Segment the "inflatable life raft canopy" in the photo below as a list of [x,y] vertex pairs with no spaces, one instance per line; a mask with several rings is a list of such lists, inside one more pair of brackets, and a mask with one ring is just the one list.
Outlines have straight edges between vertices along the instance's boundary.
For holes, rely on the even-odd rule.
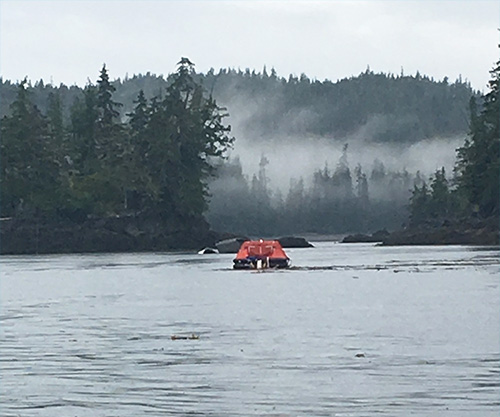
[[255,241],[250,240],[243,242],[233,262],[233,269],[250,269],[273,268],[287,268],[290,264],[290,259],[286,254],[278,240],[261,240]]

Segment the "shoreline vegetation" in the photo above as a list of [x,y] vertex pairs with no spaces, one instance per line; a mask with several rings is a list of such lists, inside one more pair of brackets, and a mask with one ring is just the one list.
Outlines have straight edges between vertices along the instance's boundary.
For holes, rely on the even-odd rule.
[[[47,100],[48,106],[43,113],[31,100],[32,90],[26,79],[17,85],[17,96],[10,101],[10,113],[1,117],[0,189],[0,254],[29,254],[176,251],[214,247],[218,241],[238,236],[234,233],[302,236],[309,230],[319,235],[355,230],[361,233],[383,227],[393,230],[346,236],[342,242],[376,242],[385,245],[499,245],[500,183],[500,60],[491,71],[490,91],[482,97],[469,90],[469,133],[464,135],[464,145],[456,149],[457,158],[452,177],[447,177],[444,166],[427,180],[417,175],[413,180],[413,190],[408,172],[399,178],[408,194],[403,200],[388,199],[390,205],[372,204],[367,176],[359,165],[352,176],[347,160],[347,142],[335,170],[326,167],[315,173],[314,194],[306,194],[302,180],[297,181],[287,197],[281,196],[273,212],[265,167],[269,161],[262,155],[258,175],[249,183],[245,178],[242,195],[230,194],[231,200],[219,202],[218,222],[206,215],[211,194],[208,184],[220,171],[235,140],[225,119],[230,115],[202,85],[191,61],[182,57],[163,92],[149,99],[141,88],[124,119],[121,113],[123,104],[114,100],[115,89],[104,64],[96,85],[90,84],[76,96],[72,105],[64,107],[56,90]],[[253,82],[285,85],[292,90],[301,83],[311,91],[353,86],[349,94],[358,99],[367,89],[357,89],[358,82],[312,84],[310,80],[278,80],[274,75],[246,77]],[[437,83],[419,76],[398,78],[382,76],[367,72],[358,80],[389,81],[397,94],[401,81],[448,91],[464,87],[463,83]],[[327,131],[315,133],[331,136],[345,118],[354,124],[340,134],[352,132],[353,128],[366,125],[371,110],[359,121],[360,104],[341,106],[350,111],[350,117],[337,119],[325,116]],[[431,136],[428,132],[412,139],[405,136],[408,126],[397,125],[406,117],[395,112],[387,124],[401,127],[392,136],[383,129],[386,141],[403,145]],[[310,104],[310,112],[318,105],[317,96],[292,96],[290,103]],[[426,112],[424,120],[411,119],[411,125],[424,129],[432,124]],[[454,102],[446,95],[436,108],[451,109]],[[271,115],[268,133],[280,129],[276,117]],[[438,117],[434,128],[454,128],[452,118],[442,126]],[[311,136],[320,124],[313,123],[303,133]],[[278,217],[286,219],[281,228],[272,229]],[[242,209],[241,215],[230,212],[230,204]],[[391,225],[382,224],[389,218],[394,220]],[[371,98],[381,98],[380,93],[372,93]],[[395,230],[402,223],[408,224],[403,229]],[[0,80],[2,87],[11,85]],[[417,100],[412,89],[411,100]],[[242,226],[234,218],[244,220]]]
[[344,237],[341,241],[343,243],[378,243],[384,246],[439,245],[467,245],[490,246],[498,246],[500,242],[499,219],[495,217],[483,220],[476,219],[474,220],[469,219],[462,222],[445,222],[439,226],[427,226],[411,227],[392,232],[388,232],[384,230],[376,232],[372,234],[351,234]]

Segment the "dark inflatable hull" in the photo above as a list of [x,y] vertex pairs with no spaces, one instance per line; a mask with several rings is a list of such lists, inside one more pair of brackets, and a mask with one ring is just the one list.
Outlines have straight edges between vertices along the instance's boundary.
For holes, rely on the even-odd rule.
[[268,262],[265,260],[261,260],[261,264],[260,268],[259,267],[258,260],[248,259],[235,259],[233,262],[233,268],[236,269],[244,269],[242,270],[248,269],[274,269],[279,268],[277,269],[288,268],[290,265],[290,259],[269,259]]

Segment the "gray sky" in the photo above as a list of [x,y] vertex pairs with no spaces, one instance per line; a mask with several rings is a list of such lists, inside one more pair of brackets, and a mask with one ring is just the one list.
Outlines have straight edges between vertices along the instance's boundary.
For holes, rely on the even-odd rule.
[[28,77],[32,82],[42,78],[45,82],[85,85],[88,79],[95,83],[102,64],[106,63],[112,79],[149,72],[166,75],[174,71],[181,56],[189,57],[201,72],[224,67],[262,70],[263,66],[274,67],[279,76],[304,73],[313,79],[334,81],[363,72],[368,66],[376,72],[414,74],[417,70],[438,80],[446,76],[453,81],[460,75],[475,88],[485,92],[490,70],[499,57],[500,2],[475,0],[365,1],[335,1],[195,0],[120,1],[116,0],[84,1],[0,0],[0,73],[4,79],[15,81]]

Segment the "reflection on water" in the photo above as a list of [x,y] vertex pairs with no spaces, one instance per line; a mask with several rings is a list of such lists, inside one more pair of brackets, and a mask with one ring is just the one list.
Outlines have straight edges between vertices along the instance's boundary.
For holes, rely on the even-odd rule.
[[152,415],[247,416],[335,416],[410,415],[497,416],[500,410],[500,377],[499,252],[491,248],[441,247],[386,248],[363,244],[349,245],[318,243],[314,249],[288,249],[294,268],[268,272],[231,270],[233,255],[151,254],[78,255],[1,258],[0,361],[1,416],[131,416]]

